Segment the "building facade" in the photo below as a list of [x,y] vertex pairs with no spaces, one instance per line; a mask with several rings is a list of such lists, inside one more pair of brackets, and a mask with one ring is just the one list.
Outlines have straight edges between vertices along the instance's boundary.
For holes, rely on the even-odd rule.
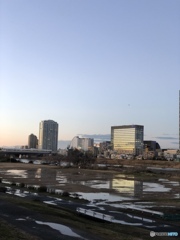
[[116,151],[121,154],[128,154],[139,155],[143,153],[143,148],[144,130],[144,126],[140,125],[124,125],[120,126],[112,126],[111,129],[111,142],[113,150]]
[[144,150],[147,151],[154,151],[154,152],[159,149],[160,149],[160,147],[159,143],[158,143],[155,141],[149,140],[145,140],[144,143]]
[[94,139],[88,138],[81,138],[77,136],[73,138],[70,145],[71,148],[75,148],[80,150],[87,151],[92,149],[94,145]]
[[38,146],[38,140],[36,135],[32,134],[30,134],[28,138],[28,148],[37,148]]
[[44,149],[51,150],[55,152],[57,151],[58,143],[58,123],[52,120],[43,120],[45,121],[41,121],[39,125],[39,149]]

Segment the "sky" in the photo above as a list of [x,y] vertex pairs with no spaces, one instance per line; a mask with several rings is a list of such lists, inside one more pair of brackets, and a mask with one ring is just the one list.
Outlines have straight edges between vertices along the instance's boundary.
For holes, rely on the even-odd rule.
[[26,145],[30,134],[39,135],[39,121],[51,119],[59,123],[59,134],[58,139],[65,142],[71,140],[75,135],[88,136],[105,139],[111,132],[111,126],[135,124],[144,125],[144,139],[157,141],[162,148],[178,148],[179,136],[179,101],[180,79],[180,0],[53,0],[0,0],[0,146],[9,146]]

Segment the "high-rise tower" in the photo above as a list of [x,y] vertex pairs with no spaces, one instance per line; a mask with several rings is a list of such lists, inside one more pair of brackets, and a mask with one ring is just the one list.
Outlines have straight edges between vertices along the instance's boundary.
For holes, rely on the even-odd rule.
[[58,123],[52,120],[43,120],[45,121],[41,121],[39,127],[39,149],[45,149],[55,151],[57,151],[58,139]]
[[31,134],[30,134],[28,138],[28,148],[37,148],[38,144],[38,140],[36,136],[37,135]]

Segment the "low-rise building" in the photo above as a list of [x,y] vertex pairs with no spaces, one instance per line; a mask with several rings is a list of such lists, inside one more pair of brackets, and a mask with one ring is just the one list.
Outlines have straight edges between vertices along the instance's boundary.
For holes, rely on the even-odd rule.
[[90,138],[81,138],[77,136],[73,138],[71,142],[70,147],[71,148],[82,150],[84,151],[93,150],[94,144],[94,139]]

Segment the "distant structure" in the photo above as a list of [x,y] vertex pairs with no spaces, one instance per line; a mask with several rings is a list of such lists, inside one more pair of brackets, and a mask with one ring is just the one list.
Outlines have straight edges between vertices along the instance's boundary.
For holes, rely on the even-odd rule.
[[38,147],[39,149],[43,149],[52,150],[54,152],[58,151],[57,150],[58,142],[58,123],[52,120],[43,120],[45,121],[41,121],[39,125],[39,143]]
[[31,133],[28,137],[28,148],[37,148],[38,146],[38,140],[36,135],[32,134]]
[[19,148],[22,149],[28,149],[28,146],[27,145],[23,145]]
[[155,151],[159,149],[161,149],[159,143],[158,143],[155,141],[149,140],[145,140],[144,143],[144,150],[151,151]]
[[111,150],[111,141],[105,141],[100,143],[99,144],[99,151],[102,152],[109,150]]
[[77,136],[73,138],[70,145],[70,148],[73,148],[85,151],[91,150],[93,148],[94,144],[94,139],[90,138],[81,138]]
[[144,143],[143,145],[144,133],[144,126],[140,125],[124,125],[120,126],[112,126],[111,129],[111,142],[113,150],[116,151],[121,154],[128,154],[139,155],[143,153],[143,149]]
[[180,149],[180,89],[179,91],[179,151]]

